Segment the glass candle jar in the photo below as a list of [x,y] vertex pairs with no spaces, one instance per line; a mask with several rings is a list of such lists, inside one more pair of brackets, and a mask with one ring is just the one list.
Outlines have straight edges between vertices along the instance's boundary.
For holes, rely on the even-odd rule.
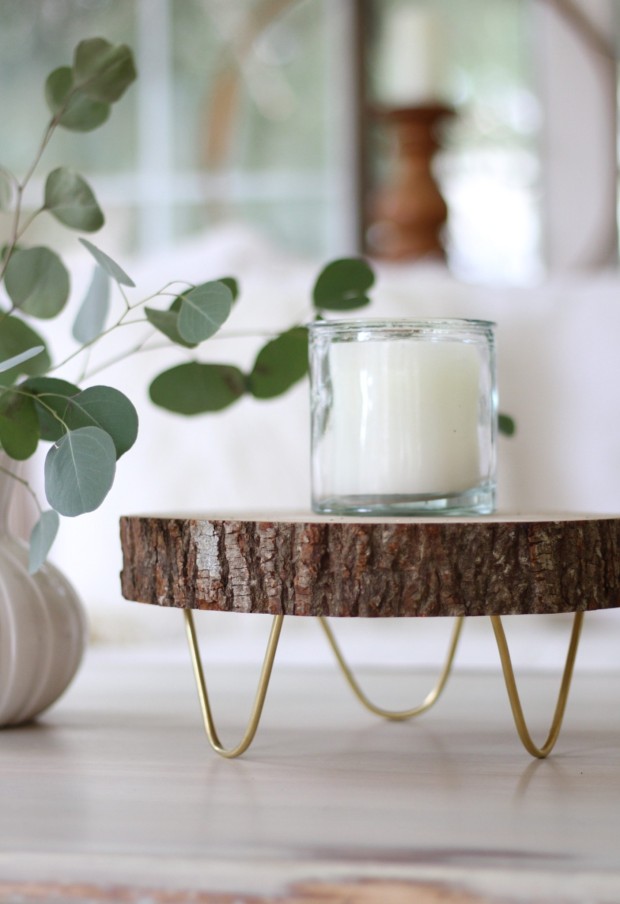
[[318,321],[309,325],[312,435],[312,506],[319,513],[401,515],[489,513],[494,509],[497,417],[494,341],[494,323],[479,320],[431,319],[387,321]]

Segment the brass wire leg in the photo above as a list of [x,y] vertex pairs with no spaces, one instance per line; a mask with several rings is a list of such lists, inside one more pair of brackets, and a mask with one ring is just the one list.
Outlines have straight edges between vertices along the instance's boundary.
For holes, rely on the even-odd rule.
[[535,745],[528,730],[523,713],[505,634],[500,616],[490,616],[495,635],[510,703],[517,731],[524,746],[531,755],[540,759],[546,758],[554,747],[560,732],[570,688],[583,620],[584,612],[575,612],[568,651],[557,702],[550,730],[547,739],[540,748]]
[[457,617],[453,628],[447,656],[444,666],[437,683],[419,706],[406,710],[387,710],[372,703],[362,690],[346,661],[336,640],[333,632],[325,617],[319,615],[318,619],[347,682],[355,695],[365,708],[375,714],[392,721],[404,721],[420,714],[431,708],[443,691],[451,670],[458,642],[464,621],[464,617]]
[[235,747],[227,748],[221,742],[214,724],[206,685],[192,612],[189,608],[183,610],[187,636],[203,719],[205,731],[212,748],[224,758],[236,758],[246,751],[254,739],[261,717],[284,617],[282,614],[274,616],[265,656],[261,671],[255,698],[248,724],[241,740]]

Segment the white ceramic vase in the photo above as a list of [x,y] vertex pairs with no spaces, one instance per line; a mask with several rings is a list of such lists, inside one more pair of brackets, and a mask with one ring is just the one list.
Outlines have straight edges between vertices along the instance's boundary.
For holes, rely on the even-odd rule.
[[8,517],[11,498],[16,482],[0,471],[0,727],[15,725],[31,720],[57,700],[68,686],[78,669],[86,645],[87,624],[83,606],[71,585],[58,569],[47,562],[34,576],[28,573],[28,546],[9,532]]

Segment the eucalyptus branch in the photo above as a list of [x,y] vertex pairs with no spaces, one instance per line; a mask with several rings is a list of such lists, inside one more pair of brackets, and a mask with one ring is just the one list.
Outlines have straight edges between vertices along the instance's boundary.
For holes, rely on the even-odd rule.
[[120,294],[125,306],[125,314],[131,313],[132,306],[121,284],[117,282],[117,286],[119,290]]
[[68,425],[52,406],[43,401],[44,398],[51,398],[67,400],[67,396],[61,394],[56,392],[48,391],[37,393],[27,389],[22,389],[17,385],[12,387],[1,387],[7,392],[16,395],[33,399],[40,403],[47,413],[59,422],[65,430],[69,429]]
[[16,185],[16,192],[17,196],[14,209],[8,245],[0,265],[0,282],[2,282],[5,273],[18,240],[19,228],[23,190],[23,186],[18,182]]
[[81,354],[95,346],[99,342],[118,328],[124,326],[132,326],[144,322],[143,320],[125,321],[127,314],[131,312],[132,308],[128,308],[119,318],[116,322],[89,341],[84,343],[64,359],[50,368],[49,373],[52,373],[62,368]]
[[[56,116],[51,119],[46,128],[44,134],[34,158],[24,177],[20,180],[16,180],[17,198],[14,211],[12,227],[8,250],[0,269],[0,281],[3,276],[11,256],[14,250],[18,240],[25,230],[23,227],[20,231],[20,224],[24,191],[36,169],[51,138],[58,123],[58,117]],[[30,225],[31,219],[27,224]]]
[[[160,350],[164,348],[169,348],[169,343],[162,343],[152,346],[145,345],[154,334],[154,330],[149,336],[134,346],[96,366],[84,374],[83,379],[90,379],[97,374],[119,363],[135,354],[152,351]],[[139,322],[147,323],[148,321],[144,320]]]
[[[165,291],[170,287],[176,284],[184,284],[191,288],[193,284],[182,280],[172,280],[164,285],[160,290],[151,294],[132,304],[129,303],[121,284],[116,283],[126,306],[126,310],[116,323],[101,333],[89,343],[82,346],[53,369],[59,369],[72,359],[93,346],[104,337],[120,326],[131,326],[141,324],[149,325],[149,321],[145,317],[130,321],[124,319],[128,314],[135,311],[154,299],[161,297],[168,297],[175,298],[179,293]],[[149,335],[131,348],[112,357],[90,370],[85,366],[79,381],[91,378],[135,353],[158,350],[170,347],[168,343],[160,343],[156,345],[146,347],[146,343],[152,338],[156,331],[152,330]]]
[[[15,206],[8,249],[0,266],[0,283],[3,278],[12,255],[19,239],[31,224],[33,219],[40,211],[36,211],[34,215],[26,221],[25,227],[20,228],[24,190],[32,177],[58,124],[61,112],[52,118],[48,123],[37,151],[33,160],[24,177],[20,180],[15,179],[16,192],[17,196]],[[11,311],[16,308],[13,304]]]
[[18,241],[32,224],[36,217],[40,215],[46,208],[42,206],[38,208],[38,209],[31,213],[19,230],[16,236],[16,242]]
[[[83,379],[90,379],[97,374],[109,368],[135,354],[161,351],[171,347],[169,342],[161,342],[147,346],[150,339],[155,335],[156,331],[152,331],[143,341],[98,365],[84,374]],[[277,335],[277,331],[244,331],[226,332],[221,331],[211,337],[210,342],[216,339],[225,340],[233,340],[241,338],[260,339],[272,339]],[[177,351],[181,353],[184,351],[191,352],[192,348],[177,347]],[[132,324],[138,323],[148,324],[148,320],[144,319],[139,321],[131,321]]]
[[92,346],[84,349],[84,360],[81,371],[77,379],[77,383],[79,384],[85,380],[92,350]]
[[[95,510],[103,502],[113,483],[117,460],[135,444],[139,429],[139,417],[130,399],[120,390],[104,385],[81,386],[99,372],[139,354],[164,348],[177,350],[183,361],[161,372],[150,382],[149,397],[157,407],[180,414],[199,414],[223,410],[248,393],[257,398],[273,398],[284,393],[307,372],[307,332],[299,326],[278,329],[224,329],[239,290],[235,276],[195,284],[185,280],[173,280],[154,293],[138,299],[139,291],[120,265],[84,237],[80,239],[103,272],[96,271],[73,324],[72,333],[77,340],[52,367],[47,340],[28,324],[29,317],[49,319],[62,312],[69,299],[69,278],[61,258],[51,248],[25,248],[22,256],[21,239],[44,209],[64,226],[92,233],[102,225],[103,217],[93,190],[80,175],[62,166],[47,177],[42,208],[24,210],[25,192],[57,127],[90,132],[107,118],[108,108],[120,98],[136,77],[132,53],[125,45],[114,46],[101,37],[79,42],[72,67],[53,71],[46,82],[46,98],[52,114],[28,170],[20,181],[11,174],[7,251],[0,265],[0,281],[5,277],[10,259],[9,312],[0,307],[0,348],[8,387],[0,386],[3,414],[0,420],[0,446],[9,445],[13,459],[28,459],[41,441],[53,443],[45,459],[45,495],[51,511],[43,511],[27,481],[0,466],[31,492],[42,515],[31,540],[32,561],[42,563],[54,539],[59,515],[74,516]],[[364,294],[375,278],[365,262],[353,259],[332,262],[320,275],[312,295],[315,310],[347,310],[368,302]],[[202,343],[213,338],[223,342],[242,339],[258,340],[259,350],[253,367],[248,374],[234,364],[201,363]],[[259,0],[261,15],[270,16],[292,0]],[[122,344],[106,340],[121,327],[139,327]],[[56,378],[57,372],[79,358],[70,369],[79,375],[78,382]],[[119,289],[110,311],[110,282]],[[37,271],[36,293],[32,291],[31,273]],[[22,308],[23,317],[8,317],[15,308]],[[164,311],[148,305],[159,297]],[[260,30],[260,16],[254,26]]]
[[[157,297],[167,295],[166,289],[178,283],[184,283],[184,280],[173,280],[164,285],[162,289],[132,304],[129,301],[122,285],[116,281],[117,286],[125,305],[125,309],[116,322],[88,342],[83,344],[63,360],[50,369],[50,372],[57,371],[84,352],[90,351],[95,345],[119,327],[124,326],[131,326],[149,323],[145,317],[134,320],[125,320],[127,316]],[[85,369],[81,379],[86,379],[129,356],[135,351],[140,351],[151,336],[139,343],[134,349],[130,349],[116,356],[105,363],[88,372]],[[169,293],[171,297],[175,297],[175,293]],[[192,283],[186,283],[191,287]]]
[[20,183],[22,192],[32,177],[44,153],[59,122],[60,118],[65,111],[69,99],[72,95],[68,95],[67,101],[63,107],[48,123],[41,142],[31,165]]

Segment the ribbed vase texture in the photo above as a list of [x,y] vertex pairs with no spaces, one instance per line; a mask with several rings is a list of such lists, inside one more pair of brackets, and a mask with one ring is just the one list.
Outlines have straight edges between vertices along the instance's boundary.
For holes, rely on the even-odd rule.
[[68,686],[78,669],[86,645],[87,625],[82,604],[69,582],[56,567],[47,563],[34,575],[28,574],[28,551],[26,545],[10,533],[7,524],[8,508],[15,481],[0,472],[0,726],[15,725],[32,719],[55,702]]

